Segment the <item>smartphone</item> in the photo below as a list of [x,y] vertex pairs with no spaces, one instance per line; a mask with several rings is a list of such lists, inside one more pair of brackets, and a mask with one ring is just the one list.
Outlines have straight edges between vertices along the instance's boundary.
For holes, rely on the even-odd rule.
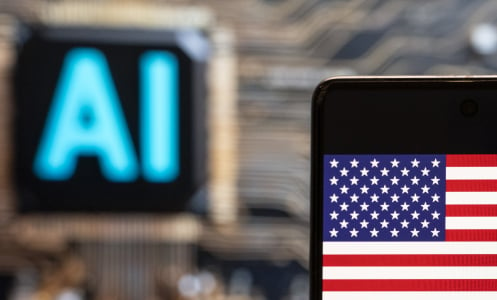
[[497,77],[341,77],[328,79],[319,84],[313,95],[312,121],[311,182],[311,247],[310,251],[311,299],[338,300],[391,300],[395,299],[452,300],[484,300],[497,299]]

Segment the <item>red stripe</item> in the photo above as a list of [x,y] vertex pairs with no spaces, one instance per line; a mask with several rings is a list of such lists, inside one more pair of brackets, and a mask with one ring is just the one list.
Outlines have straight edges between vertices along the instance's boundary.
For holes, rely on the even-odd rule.
[[462,217],[483,216],[497,216],[497,205],[446,205],[446,217]]
[[490,166],[497,166],[497,155],[492,154],[488,155],[480,154],[475,155],[446,155],[446,167],[469,167]]
[[497,191],[497,180],[446,180],[446,192],[482,192],[487,191],[491,192],[493,191]]
[[414,279],[403,279],[381,280],[376,279],[374,280],[323,280],[323,291],[497,291],[497,279]]
[[477,230],[446,230],[445,240],[453,242],[456,241],[497,241],[497,230],[483,229]]
[[342,266],[358,267],[359,266],[369,267],[376,266],[461,266],[497,266],[497,254],[465,254],[447,255],[443,254],[431,255],[408,255],[397,255],[323,255],[323,266],[331,267]]

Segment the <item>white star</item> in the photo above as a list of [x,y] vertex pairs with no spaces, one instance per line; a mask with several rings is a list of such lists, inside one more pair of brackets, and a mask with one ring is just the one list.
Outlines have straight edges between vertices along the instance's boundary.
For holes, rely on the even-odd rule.
[[384,186],[380,188],[382,192],[382,194],[387,194],[389,190],[389,186],[388,188],[385,184]]
[[430,170],[425,167],[422,171],[421,169],[422,175],[423,176],[428,176],[430,171]]
[[420,179],[418,179],[415,175],[414,177],[409,180],[411,180],[413,185],[418,185]]
[[339,180],[339,179],[334,176],[333,177],[329,179],[330,183],[330,185],[337,185],[337,184]]
[[361,209],[361,211],[367,211],[369,206],[366,202],[362,202],[364,203],[360,205]]
[[371,219],[378,219],[379,213],[376,212],[376,211],[372,211],[374,212],[369,215],[371,215]]
[[415,227],[414,229],[410,231],[412,235],[412,237],[419,237],[419,232]]
[[438,237],[440,232],[440,231],[435,228],[433,228],[435,229],[431,231],[432,235],[432,237]]
[[368,174],[369,170],[367,170],[364,166],[364,168],[360,170],[361,174],[361,176],[368,176]]
[[396,159],[395,157],[393,161],[391,161],[392,167],[398,167],[400,162],[401,161],[396,160]]
[[439,214],[436,210],[434,213],[431,213],[433,219],[439,219],[440,213]]
[[374,176],[373,178],[370,178],[372,186],[373,185],[377,185],[379,180],[379,179]]
[[405,185],[402,187],[401,188],[403,194],[406,193],[407,194],[410,188]]
[[362,185],[364,186],[359,189],[361,189],[361,193],[363,194],[367,194],[369,189],[366,185]]
[[408,222],[408,221],[404,219],[400,224],[402,225],[402,228],[408,228],[408,226],[410,222]]
[[426,185],[425,185],[421,188],[422,190],[423,195],[424,193],[428,193],[430,189],[431,188]]
[[332,203],[333,202],[337,202],[337,201],[339,197],[335,194],[333,194],[333,195],[329,197]]
[[398,185],[398,183],[399,179],[395,176],[394,177],[390,179],[392,183],[392,185]]
[[354,193],[351,197],[350,195],[351,202],[358,202],[359,196],[358,196]]
[[370,161],[372,167],[378,167],[379,161],[377,161],[374,157],[373,161]]
[[331,168],[335,168],[338,167],[339,162],[334,158],[331,162],[330,160],[330,164]]
[[335,219],[336,221],[337,219],[339,215],[340,214],[335,211],[331,212],[333,213],[330,213],[331,220]]
[[372,231],[370,231],[371,235],[371,237],[378,237],[378,235],[379,231],[375,230],[377,229],[375,228],[374,227]]
[[347,194],[348,193],[348,189],[350,189],[344,185],[340,188],[342,194]]
[[370,197],[372,202],[378,202],[379,196],[378,196],[375,194],[374,194]]
[[349,231],[351,235],[351,237],[358,237],[359,230],[358,232],[354,227],[353,230]]
[[351,162],[350,160],[351,167],[358,167],[359,161],[358,161],[354,158]]
[[351,220],[357,220],[359,215],[360,214],[355,211],[354,210],[351,214],[350,212]]
[[384,219],[381,223],[380,221],[381,227],[382,228],[388,228],[389,223],[388,221]]
[[412,167],[418,167],[420,162],[421,161],[419,161],[415,158],[412,162],[411,160]]
[[415,212],[411,213],[412,219],[418,219],[420,214],[418,213],[416,212],[418,211],[413,211]]
[[344,202],[340,205],[341,211],[347,211],[349,206],[349,205]]
[[347,176],[349,171],[344,167],[341,171],[340,169],[341,176]]
[[432,162],[431,160],[432,166],[433,167],[439,167],[440,161],[439,161],[435,158]]
[[359,179],[354,176],[355,177],[353,177],[350,179],[349,180],[351,181],[351,185],[357,185],[359,180]]
[[371,198],[371,202],[378,202],[378,199],[381,197],[379,197],[375,194],[377,193],[373,194],[374,195],[369,198]]
[[330,231],[328,232],[330,232],[330,236],[333,237],[338,237],[338,232],[340,231],[338,231],[334,228]]
[[418,202],[419,198],[420,198],[417,194],[413,194],[415,195],[411,196],[412,202]]
[[343,221],[339,223],[341,226],[341,228],[347,228],[347,227],[349,223],[344,219],[343,220]]
[[395,211],[392,213],[391,212],[392,220],[394,219],[397,219],[398,221],[398,217],[400,214]]
[[433,202],[439,202],[440,196],[439,196],[436,194],[435,194],[431,196]]
[[410,205],[405,202],[400,206],[402,207],[402,211],[408,211],[408,209]]
[[395,228],[394,229],[390,231],[391,235],[391,237],[398,237],[398,235],[399,231]]
[[395,194],[391,196],[392,202],[398,202],[399,197],[400,198],[395,192]]
[[364,220],[359,224],[361,224],[361,228],[367,228],[369,223],[369,222],[366,221],[366,219],[362,219]]
[[436,177],[434,177],[431,179],[432,183],[432,185],[438,185],[440,180],[439,178],[435,176]]
[[421,222],[422,228],[428,228],[428,227],[430,223],[430,222],[425,219],[423,220],[425,221]]
[[388,205],[385,201],[382,205],[379,206],[382,208],[382,211],[388,211],[389,203]]
[[384,167],[382,170],[380,170],[382,176],[388,176],[389,170]]
[[405,168],[401,170],[402,176],[408,176],[408,175],[410,171],[409,169],[408,171],[408,169],[404,167]]
[[426,210],[428,211],[430,206],[430,204],[427,204],[425,201],[421,206],[423,211]]

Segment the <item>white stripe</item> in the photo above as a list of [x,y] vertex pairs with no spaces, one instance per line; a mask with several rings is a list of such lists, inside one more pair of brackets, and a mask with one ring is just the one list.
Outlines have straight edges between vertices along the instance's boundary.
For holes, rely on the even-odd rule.
[[480,204],[497,204],[497,192],[446,192],[446,205],[452,205],[473,204],[475,205]]
[[493,300],[497,299],[497,292],[370,292],[324,292],[322,300],[398,300],[400,299],[405,300],[447,300]]
[[323,279],[497,279],[497,267],[323,267]]
[[446,229],[497,229],[497,217],[446,217]]
[[497,167],[446,167],[446,180],[478,180],[497,179]]
[[323,254],[351,255],[362,254],[497,254],[497,242],[323,242]]

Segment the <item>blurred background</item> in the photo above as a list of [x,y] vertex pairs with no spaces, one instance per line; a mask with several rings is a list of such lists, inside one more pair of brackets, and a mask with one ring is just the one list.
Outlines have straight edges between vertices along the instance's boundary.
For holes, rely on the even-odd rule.
[[[0,299],[103,299],[252,299],[287,300],[308,299],[308,271],[310,102],[313,89],[322,79],[336,75],[494,74],[497,67],[497,2],[489,0],[235,0],[136,0],[48,1],[0,0]],[[105,52],[121,100],[136,102],[136,90],[123,88],[111,58],[138,42],[136,30],[145,37],[151,32],[163,31],[170,35],[191,37],[167,39],[147,38],[147,44],[182,48],[189,66],[182,71],[181,95],[187,94],[192,105],[181,109],[195,110],[198,115],[183,118],[193,127],[200,127],[202,133],[180,130],[181,137],[194,141],[186,147],[205,148],[204,168],[189,165],[180,170],[196,178],[192,184],[153,194],[159,201],[185,203],[181,208],[149,204],[149,183],[143,181],[138,189],[144,196],[135,198],[134,204],[123,209],[118,198],[107,197],[116,205],[86,206],[58,207],[45,198],[36,206],[21,192],[23,188],[33,188],[34,199],[38,188],[53,191],[48,180],[39,179],[26,180],[13,175],[31,171],[29,156],[23,156],[25,144],[37,145],[39,136],[31,134],[30,125],[37,127],[36,120],[47,115],[29,107],[52,100],[36,96],[38,91],[55,90],[42,80],[55,74],[52,84],[56,82],[63,56],[42,42],[61,39],[80,46],[104,44],[118,45],[110,52]],[[75,176],[87,184],[83,190],[64,191],[69,203],[81,192],[106,193],[92,184],[106,179],[78,176],[79,168]],[[29,64],[37,55],[37,43],[19,47],[31,39],[22,24],[37,28],[43,49],[36,64]],[[85,38],[49,35],[45,30],[74,27],[89,31]],[[120,37],[118,42],[98,36],[98,32],[109,28]],[[137,72],[123,59],[119,71],[125,73]],[[126,116],[136,113],[130,105],[124,106]],[[23,76],[13,76],[21,63]],[[134,86],[137,82],[127,78],[127,85]],[[201,60],[195,53],[204,48]],[[99,170],[97,164],[85,171]],[[164,183],[165,190],[175,183]]]

